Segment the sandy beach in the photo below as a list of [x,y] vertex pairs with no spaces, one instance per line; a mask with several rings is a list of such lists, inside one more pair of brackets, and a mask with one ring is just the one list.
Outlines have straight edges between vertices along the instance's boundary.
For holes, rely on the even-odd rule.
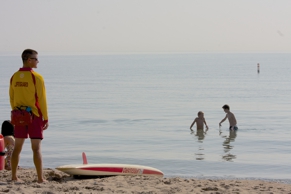
[[28,168],[30,169],[19,169],[19,178],[24,182],[14,182],[10,181],[11,177],[11,172],[5,170],[0,172],[0,193],[16,194],[21,193],[30,194],[34,193],[45,194],[70,193],[80,194],[95,193],[120,193],[143,194],[162,194],[211,193],[217,194],[234,193],[285,193],[283,194],[291,193],[291,184],[253,180],[237,180],[191,179],[187,179],[178,177],[168,178],[147,177],[137,176],[116,176],[103,178],[83,179],[75,179],[64,173],[54,169],[45,169],[44,174],[48,182],[40,184],[36,182],[36,175],[34,169]]

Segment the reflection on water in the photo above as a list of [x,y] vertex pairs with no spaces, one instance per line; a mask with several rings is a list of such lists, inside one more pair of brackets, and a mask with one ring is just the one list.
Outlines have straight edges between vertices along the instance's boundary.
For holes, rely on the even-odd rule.
[[222,158],[223,160],[232,162],[235,158],[236,160],[236,155],[235,155],[229,152],[233,149],[234,146],[230,144],[232,143],[230,142],[234,142],[236,137],[237,137],[237,131],[233,130],[231,130],[229,131],[229,135],[227,136],[228,135],[223,135],[220,129],[219,134],[220,136],[225,139],[223,142],[224,154],[223,153]]
[[196,137],[195,140],[197,137],[197,142],[201,143],[200,145],[199,143],[198,150],[195,154],[196,160],[203,160],[205,159],[204,156],[203,150],[204,152],[203,144],[202,144],[205,137],[207,133],[207,130],[204,131],[203,129],[197,129],[196,132],[192,131],[191,134],[194,134],[194,137]]
[[[200,141],[202,143],[204,139],[206,134],[207,134],[207,130],[204,131],[203,129],[197,129],[195,135],[197,138],[199,143]],[[192,135],[194,132],[193,130]]]

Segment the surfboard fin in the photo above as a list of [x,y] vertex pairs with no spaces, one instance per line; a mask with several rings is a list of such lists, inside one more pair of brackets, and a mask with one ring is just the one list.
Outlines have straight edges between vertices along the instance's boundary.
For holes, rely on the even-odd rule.
[[88,164],[87,159],[85,152],[82,152],[83,164]]

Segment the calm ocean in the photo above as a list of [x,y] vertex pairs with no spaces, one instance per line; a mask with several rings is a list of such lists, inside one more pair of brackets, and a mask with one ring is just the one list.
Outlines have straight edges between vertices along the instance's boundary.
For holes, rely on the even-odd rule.
[[[48,100],[50,126],[45,133],[42,149],[45,168],[54,168],[60,165],[82,163],[81,152],[86,152],[89,163],[122,163],[146,165],[161,169],[167,177],[177,176],[188,177],[204,177],[278,179],[291,180],[291,118],[291,77],[291,54],[189,54],[149,54],[109,55],[43,55],[39,53],[40,62],[36,71],[42,74],[45,80]],[[10,109],[8,91],[10,77],[21,65],[21,60],[20,55],[0,56],[0,117],[2,121],[10,118]],[[235,134],[228,131],[229,123],[225,121],[220,130],[218,124],[226,116],[222,108],[223,104],[229,104],[238,121],[239,130]],[[205,133],[190,133],[189,127],[199,111],[203,111],[208,125],[210,129]],[[21,157],[20,166],[33,167],[30,140],[26,140]],[[260,73],[257,72],[257,63],[260,63]]]

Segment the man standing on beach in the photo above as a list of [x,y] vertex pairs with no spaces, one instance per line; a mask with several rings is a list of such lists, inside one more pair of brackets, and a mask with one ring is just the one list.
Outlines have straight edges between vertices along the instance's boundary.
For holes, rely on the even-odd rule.
[[31,68],[37,68],[38,60],[38,55],[37,51],[30,49],[25,49],[22,54],[23,67],[13,74],[10,80],[10,86],[9,90],[10,100],[10,104],[13,111],[16,107],[27,106],[31,111],[32,119],[32,123],[28,125],[24,126],[15,126],[15,145],[13,153],[11,158],[12,180],[15,181],[21,181],[17,176],[17,170],[21,152],[25,139],[29,137],[31,140],[31,146],[33,153],[33,159],[37,174],[39,183],[45,182],[43,175],[42,159],[41,148],[41,141],[43,138],[43,130],[47,129],[49,125],[48,122],[48,118],[46,96],[44,81],[43,77]]

